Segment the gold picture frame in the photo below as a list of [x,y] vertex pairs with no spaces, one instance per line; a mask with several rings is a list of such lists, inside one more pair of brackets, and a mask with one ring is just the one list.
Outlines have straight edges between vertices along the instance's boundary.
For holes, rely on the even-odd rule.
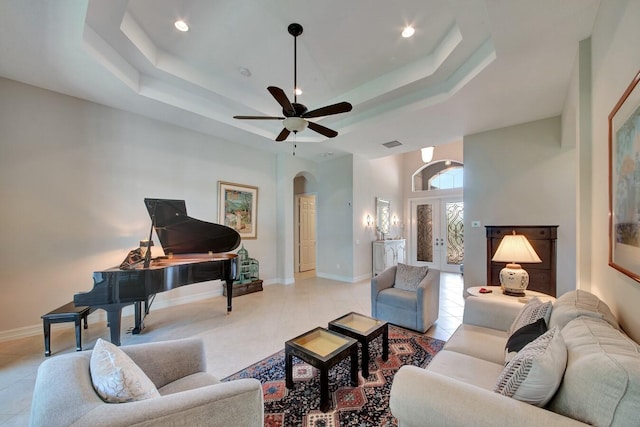
[[257,239],[257,217],[258,187],[222,181],[218,181],[218,223],[235,229],[240,235],[242,239]]
[[635,76],[611,112],[608,118],[609,132],[609,265],[640,283],[640,124],[640,91],[637,87],[640,80],[640,70]]

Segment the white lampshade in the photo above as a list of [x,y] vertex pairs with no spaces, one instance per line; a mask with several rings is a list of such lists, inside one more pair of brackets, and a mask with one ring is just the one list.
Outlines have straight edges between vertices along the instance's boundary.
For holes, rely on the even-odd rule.
[[421,149],[421,153],[423,163],[428,163],[432,161],[435,146],[429,146],[431,147],[426,147]]
[[504,236],[497,249],[491,261],[500,262],[507,262],[506,267],[500,271],[500,281],[503,292],[508,295],[519,296],[524,296],[529,283],[529,274],[517,263],[538,263],[542,262],[534,249],[524,235],[516,235],[514,230],[513,235],[508,235]]
[[285,128],[291,132],[298,132],[302,131],[306,128],[308,124],[306,120],[300,117],[288,117],[283,120],[283,124]]

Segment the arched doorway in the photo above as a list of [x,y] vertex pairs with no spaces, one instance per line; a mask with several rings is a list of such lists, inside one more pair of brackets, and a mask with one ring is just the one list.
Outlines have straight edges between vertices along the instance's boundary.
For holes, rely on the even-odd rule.
[[304,172],[297,175],[294,179],[294,256],[294,273],[301,273],[305,272],[308,274],[315,273],[316,265],[316,215],[317,209],[316,204],[317,200],[316,195],[317,192],[315,179],[309,174]]
[[442,271],[459,272],[464,259],[464,234],[463,219],[464,215],[463,192],[463,164],[455,161],[443,160],[425,165],[413,175],[413,192],[420,192],[424,196],[409,199],[410,244],[409,252],[410,262],[416,265],[427,265]]

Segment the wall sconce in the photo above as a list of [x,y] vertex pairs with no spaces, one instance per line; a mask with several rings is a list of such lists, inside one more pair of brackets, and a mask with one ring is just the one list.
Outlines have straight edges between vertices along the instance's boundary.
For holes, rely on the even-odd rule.
[[370,214],[367,214],[366,219],[366,225],[367,227],[371,227],[373,224],[373,220]]
[[422,161],[425,163],[430,163],[433,158],[434,150],[435,146],[429,146],[431,147],[426,147],[421,149],[421,153]]
[[398,224],[398,219],[397,215],[393,215],[392,220],[392,224],[395,226],[399,225]]

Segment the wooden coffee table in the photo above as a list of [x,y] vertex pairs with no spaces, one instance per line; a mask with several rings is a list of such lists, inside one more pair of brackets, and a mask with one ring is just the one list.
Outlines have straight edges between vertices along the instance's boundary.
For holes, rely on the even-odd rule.
[[294,356],[315,367],[320,371],[320,410],[326,412],[330,406],[328,376],[329,369],[337,364],[347,357],[351,356],[351,385],[355,387],[358,385],[358,349],[356,340],[324,328],[318,327],[286,342],[285,347],[286,388],[292,389],[294,385],[293,380],[293,356]]
[[388,322],[353,312],[332,321],[328,325],[329,329],[350,337],[355,339],[362,344],[362,374],[365,379],[369,376],[369,362],[370,358],[369,349],[369,343],[373,340],[382,335],[382,348],[383,352],[382,357],[383,361],[388,361]]

